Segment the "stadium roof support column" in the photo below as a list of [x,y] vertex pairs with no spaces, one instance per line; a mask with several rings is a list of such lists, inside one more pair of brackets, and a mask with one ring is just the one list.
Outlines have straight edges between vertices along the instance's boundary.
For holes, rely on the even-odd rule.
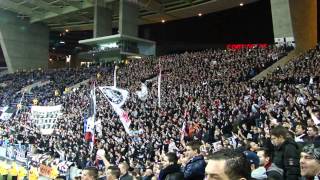
[[95,0],[94,3],[94,27],[93,36],[94,38],[101,37],[105,36],[112,35],[112,8],[108,7],[112,5],[109,4],[108,6],[103,0]]
[[293,37],[293,28],[292,24],[290,11],[289,0],[271,0],[271,6],[272,14],[273,26],[274,38],[284,38]]
[[289,38],[293,37],[296,45],[296,49],[303,51],[311,48],[315,46],[317,42],[317,0],[271,0],[272,17],[273,21],[273,27],[274,35],[275,39],[280,38]]
[[35,23],[31,24],[27,19],[22,19],[17,16],[17,14],[4,10],[0,10],[0,42],[3,52],[7,66],[9,72],[11,73],[17,70],[43,68],[47,68],[48,64],[49,34],[49,28],[45,25],[41,23]]
[[317,0],[289,0],[290,6],[290,10],[292,22],[294,36],[297,49],[300,50],[304,51],[314,47],[317,45]]
[[135,37],[139,36],[138,35],[138,23],[139,7],[137,1],[138,0],[120,0],[119,19],[119,34],[127,35]]

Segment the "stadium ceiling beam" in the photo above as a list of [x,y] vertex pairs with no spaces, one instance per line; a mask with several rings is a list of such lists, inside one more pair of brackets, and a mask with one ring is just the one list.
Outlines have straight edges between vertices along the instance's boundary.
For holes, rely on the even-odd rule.
[[31,17],[35,15],[35,14],[32,9],[18,4],[19,3],[16,3],[10,0],[0,0],[0,7],[5,8],[7,8],[13,10],[14,12],[30,16]]
[[82,9],[86,9],[92,7],[93,7],[93,5],[92,1],[88,0],[84,0],[82,3],[81,8],[80,8],[73,6],[67,6],[61,9],[61,13],[57,14],[53,14],[49,12],[44,14],[42,17],[33,17],[30,22],[33,23],[41,21],[50,20],[48,19],[54,18],[60,16],[66,15],[70,13],[72,13],[78,11]]
[[27,1],[27,2],[37,6],[40,8],[44,9],[48,11],[50,11],[56,14],[60,14],[61,12],[61,10],[57,8],[53,7],[48,3],[42,0],[30,0],[32,1]]
[[138,2],[139,6],[140,6],[145,9],[150,11],[154,11],[158,13],[161,13],[163,10],[164,9],[161,3],[160,3],[156,0],[138,0]]

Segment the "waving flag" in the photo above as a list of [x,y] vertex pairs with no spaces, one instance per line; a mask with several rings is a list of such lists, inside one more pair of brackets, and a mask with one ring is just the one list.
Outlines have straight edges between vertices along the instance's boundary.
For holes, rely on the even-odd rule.
[[90,97],[89,112],[87,118],[84,119],[84,128],[85,140],[90,142],[91,149],[90,149],[92,152],[94,143],[95,135],[95,125],[96,107],[96,103],[95,86],[95,82],[92,82],[92,84],[90,92]]
[[146,101],[148,94],[148,89],[145,83],[141,83],[141,90],[140,91],[136,91],[136,93],[140,100],[145,101]]
[[122,106],[126,101],[128,97],[129,93],[128,91],[114,87],[115,86],[106,86],[102,87],[99,87],[99,88],[105,97],[107,98],[114,110],[117,114],[119,116],[120,120],[124,127],[126,132],[127,132],[130,136],[131,132],[129,128],[131,123],[131,120],[130,120],[127,112],[126,112],[121,108]]

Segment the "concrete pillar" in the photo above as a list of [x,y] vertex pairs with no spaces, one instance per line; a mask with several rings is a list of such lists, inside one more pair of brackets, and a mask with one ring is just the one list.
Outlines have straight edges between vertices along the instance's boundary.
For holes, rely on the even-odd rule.
[[317,0],[289,0],[290,6],[290,10],[292,22],[294,36],[297,49],[298,50],[304,51],[309,49],[315,47],[317,43]]
[[101,37],[105,36],[112,35],[112,14],[113,16],[112,10],[113,9],[108,6],[112,6],[110,4],[108,5],[107,6],[103,0],[95,0],[94,13],[94,27],[93,36],[94,38]]
[[28,69],[43,68],[47,68],[48,64],[49,46],[49,28],[45,25],[41,23],[30,24],[28,19],[22,19],[17,16],[17,14],[4,10],[0,10],[0,43],[9,72],[13,72],[20,69]]
[[274,34],[274,38],[280,38],[293,37],[293,30],[291,16],[290,11],[289,0],[270,0],[272,13],[273,28]]
[[120,0],[119,7],[119,33],[121,34],[128,35],[136,37],[138,36],[138,22],[139,8],[138,4],[134,1],[124,0]]

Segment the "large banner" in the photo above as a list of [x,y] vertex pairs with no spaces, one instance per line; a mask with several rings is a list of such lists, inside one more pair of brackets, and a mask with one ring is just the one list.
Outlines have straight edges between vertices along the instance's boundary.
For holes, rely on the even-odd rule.
[[61,105],[56,105],[58,106],[32,106],[31,109],[31,115],[32,123],[36,125],[42,134],[48,135],[53,133],[54,129],[55,128],[57,119],[60,117],[61,113]]
[[105,86],[103,87],[99,87],[99,88],[103,94],[108,100],[115,111],[118,115],[124,127],[126,132],[129,134],[131,134],[129,127],[130,127],[131,121],[128,116],[128,113],[124,111],[121,107],[126,101],[128,97],[129,93],[128,91],[111,86]]

